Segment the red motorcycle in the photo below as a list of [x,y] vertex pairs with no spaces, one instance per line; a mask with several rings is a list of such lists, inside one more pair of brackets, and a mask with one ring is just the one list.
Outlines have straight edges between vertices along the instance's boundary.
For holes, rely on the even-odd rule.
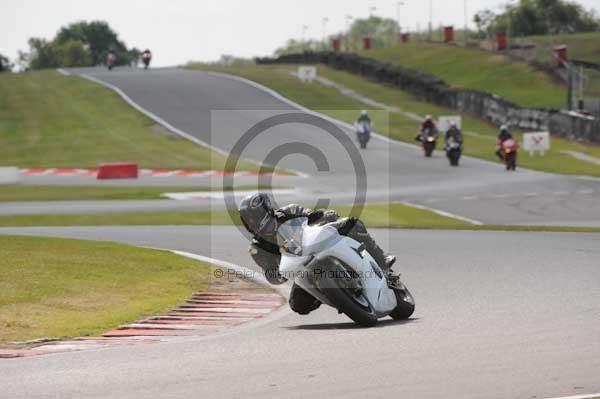
[[417,135],[416,140],[421,142],[423,149],[425,157],[431,157],[436,145],[437,140],[439,135],[437,129],[433,128],[425,128]]
[[501,145],[502,154],[507,171],[516,171],[516,164],[518,145],[517,141],[512,138],[503,141]]

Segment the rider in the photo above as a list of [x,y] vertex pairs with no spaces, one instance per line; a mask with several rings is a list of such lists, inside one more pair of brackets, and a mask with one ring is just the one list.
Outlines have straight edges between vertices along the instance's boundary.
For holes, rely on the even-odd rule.
[[371,124],[371,120],[368,114],[367,110],[362,110],[357,120],[357,123],[366,122],[370,124]]
[[112,49],[110,49],[107,56],[107,65],[109,68],[110,69],[113,67],[116,62],[116,55],[114,50]]
[[146,61],[147,59],[147,64],[149,64],[151,59],[152,59],[152,54],[150,50],[148,49],[146,49],[142,54],[142,59],[146,65]]
[[415,138],[416,141],[422,141],[425,130],[430,129],[431,133],[435,133],[437,132],[437,128],[435,124],[431,115],[426,115],[426,116],[421,125],[421,128],[419,132]]
[[[257,193],[246,197],[241,201],[239,209],[241,219],[244,226],[253,236],[249,249],[252,258],[265,272],[266,279],[273,284],[281,284],[287,280],[278,272],[280,253],[276,238],[277,230],[280,225],[291,219],[301,217],[307,217],[309,224],[325,224],[330,223],[340,233],[364,244],[366,249],[385,272],[391,273],[391,267],[396,259],[394,255],[386,255],[370,235],[362,221],[353,217],[341,218],[334,210],[312,210],[296,204],[291,204],[277,210],[273,209],[269,196],[265,193]],[[290,296],[290,306],[296,313],[307,314],[320,306],[320,302],[294,283]]]
[[462,133],[460,129],[458,127],[455,121],[451,121],[450,124],[450,128],[446,131],[445,136],[445,144],[448,145],[448,141],[452,138],[458,143],[462,145],[463,141]]
[[502,152],[502,145],[506,140],[511,139],[512,139],[512,136],[508,130],[508,129],[507,125],[503,125],[500,127],[500,131],[497,137],[496,148],[496,154],[502,162],[504,159]]

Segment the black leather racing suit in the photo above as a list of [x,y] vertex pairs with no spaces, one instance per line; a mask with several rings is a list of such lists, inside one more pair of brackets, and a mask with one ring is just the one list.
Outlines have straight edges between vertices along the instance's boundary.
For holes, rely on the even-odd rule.
[[[309,224],[323,224],[330,223],[337,228],[339,233],[364,244],[367,250],[384,271],[388,269],[383,251],[370,235],[362,221],[354,217],[340,218],[334,210],[312,210],[296,204],[291,204],[275,211],[278,226],[291,219],[299,217],[307,217]],[[287,280],[279,272],[280,252],[274,236],[262,237],[255,235],[248,250],[254,261],[264,270],[267,280],[273,284],[281,284]],[[294,284],[291,290],[289,302],[291,309],[300,314],[307,314],[320,306],[320,302],[300,287]]]

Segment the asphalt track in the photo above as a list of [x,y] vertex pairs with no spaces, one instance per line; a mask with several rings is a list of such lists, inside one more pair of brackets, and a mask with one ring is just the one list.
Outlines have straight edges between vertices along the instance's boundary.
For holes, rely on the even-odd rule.
[[[387,397],[428,398],[542,398],[600,392],[600,290],[600,279],[598,235],[588,234],[374,230],[375,237],[399,256],[399,267],[418,305],[413,318],[406,322],[381,321],[377,328],[360,329],[330,308],[321,308],[307,316],[299,316],[286,309],[261,322],[232,330],[224,335],[143,346],[118,347],[74,353],[62,353],[0,362],[0,398],[143,398],[219,397],[276,398],[286,397],[341,398]],[[245,249],[246,243],[232,227],[163,227],[93,227],[0,229],[0,233],[48,235],[117,241],[146,246],[165,247],[208,255],[253,268]]]
[[[459,168],[450,168],[440,151],[433,159],[425,159],[416,146],[375,138],[358,158],[351,159],[348,149],[354,141],[354,134],[347,128],[342,129],[345,134],[342,143],[320,128],[303,123],[291,123],[269,129],[251,141],[242,154],[246,158],[261,161],[278,146],[294,143],[315,148],[324,154],[328,165],[320,172],[308,155],[291,154],[284,157],[278,165],[310,174],[311,178],[286,179],[284,185],[298,188],[298,195],[277,198],[280,202],[297,201],[306,203],[307,199],[324,198],[339,204],[349,204],[355,200],[356,184],[355,163],[362,161],[366,167],[367,202],[408,201],[439,209],[490,224],[527,224],[600,226],[600,179],[571,177],[521,170],[516,173],[507,173],[501,165],[466,157]],[[138,105],[178,129],[221,150],[229,152],[249,128],[267,117],[298,111],[293,105],[250,84],[222,75],[178,69],[161,69],[146,71],[125,68],[109,72],[103,69],[78,69],[70,72],[89,76],[117,87]],[[76,213],[139,211],[194,210],[223,208],[222,201],[198,201],[190,205],[174,201],[88,201],[80,202],[48,203],[44,202],[4,203],[0,206],[0,214]],[[296,152],[297,145],[288,152]]]

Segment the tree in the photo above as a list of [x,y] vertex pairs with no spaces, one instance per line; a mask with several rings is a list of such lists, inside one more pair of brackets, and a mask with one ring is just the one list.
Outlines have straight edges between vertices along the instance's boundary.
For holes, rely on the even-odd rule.
[[478,32],[480,37],[483,37],[491,33],[489,30],[495,19],[497,17],[494,12],[489,9],[485,9],[480,11],[474,15],[473,20],[477,27]]
[[[600,29],[600,24],[593,11],[586,11],[581,5],[563,0],[522,0],[515,6],[506,6],[504,12],[494,16],[487,29],[492,33],[510,30],[513,36],[520,36],[554,34],[594,31]],[[484,13],[489,10],[485,10],[475,15],[480,21],[485,22]]]
[[118,35],[112,30],[106,22],[99,21],[77,22],[61,28],[55,38],[50,41],[39,38],[30,38],[29,43],[30,48],[29,53],[19,53],[20,69],[38,69],[64,67],[78,67],[98,65],[105,62],[109,50],[115,51],[117,58],[117,65],[127,65],[138,58],[137,49],[128,50],[124,43],[118,39]]
[[130,63],[132,58],[123,42],[119,40],[117,33],[113,31],[107,23],[102,21],[91,21],[93,22],[80,21],[61,28],[54,40],[57,44],[62,44],[69,41],[78,41],[86,45],[90,52],[93,65],[98,65],[104,63],[109,50],[115,51],[117,58],[117,65],[125,65]]
[[360,48],[363,37],[370,37],[372,40],[372,46],[376,48],[385,47],[395,40],[400,30],[397,21],[392,19],[377,17],[379,16],[371,16],[367,19],[356,19],[351,26],[349,34],[351,40],[354,45],[354,48]]
[[70,40],[58,45],[58,50],[62,66],[67,67],[80,67],[93,65],[90,51],[86,47],[82,42],[75,40]]
[[52,43],[40,38],[30,38],[28,42],[30,47],[29,60],[30,61],[29,68],[34,69],[57,68],[61,66],[61,59],[57,47],[52,44]]
[[10,61],[11,60],[7,57],[1,54],[0,55],[0,73],[4,72],[8,72],[12,71],[13,65]]

